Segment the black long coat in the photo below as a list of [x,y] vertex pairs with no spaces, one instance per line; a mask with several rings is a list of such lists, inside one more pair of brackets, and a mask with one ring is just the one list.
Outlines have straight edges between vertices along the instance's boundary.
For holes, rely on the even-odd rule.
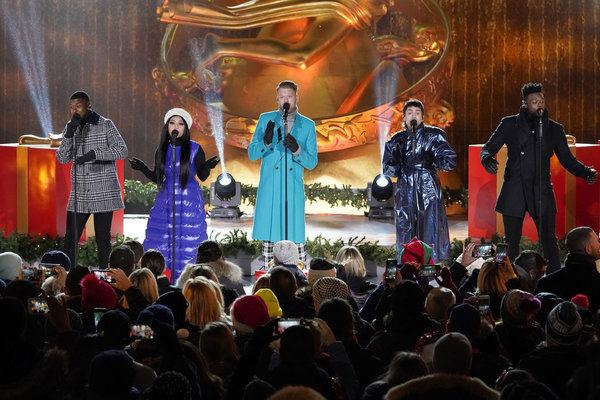
[[[517,217],[523,216],[526,210],[533,216],[538,216],[540,187],[539,183],[539,176],[537,172],[538,136],[537,130],[532,132],[529,126],[526,109],[522,107],[519,114],[505,117],[501,121],[495,131],[482,149],[480,155],[482,160],[487,155],[493,156],[500,150],[503,145],[507,145],[507,159],[502,187],[494,210],[505,215]],[[556,203],[550,173],[550,159],[555,153],[560,163],[572,174],[578,177],[585,178],[589,168],[585,166],[573,156],[568,146],[565,133],[562,125],[548,118],[547,111],[542,118],[543,133],[542,160],[542,182],[543,206],[542,215],[556,215]]]

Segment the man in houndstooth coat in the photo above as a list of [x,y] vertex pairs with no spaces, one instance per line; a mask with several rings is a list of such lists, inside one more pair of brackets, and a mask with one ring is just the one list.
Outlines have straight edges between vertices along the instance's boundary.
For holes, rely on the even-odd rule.
[[[56,154],[57,160],[63,164],[75,160],[71,168],[71,191],[67,207],[67,220],[64,251],[73,261],[76,245],[90,215],[94,215],[95,236],[98,249],[99,266],[107,269],[111,246],[111,225],[113,212],[124,208],[115,161],[127,157],[127,146],[112,121],[101,116],[90,108],[89,96],[84,91],[77,91],[70,97],[69,106],[72,117],[63,130],[63,139]],[[75,218],[76,232],[74,232],[73,218]]]

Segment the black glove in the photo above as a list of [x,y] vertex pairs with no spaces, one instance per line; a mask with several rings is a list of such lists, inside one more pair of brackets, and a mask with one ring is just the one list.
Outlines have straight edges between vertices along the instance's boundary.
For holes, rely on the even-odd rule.
[[220,161],[221,160],[217,159],[217,156],[214,156],[205,161],[205,164],[208,169],[212,169],[216,167],[216,166]]
[[267,124],[265,131],[264,140],[263,138],[265,146],[269,146],[272,142],[273,138],[274,130],[275,123],[274,122],[270,120]]
[[498,169],[498,162],[490,155],[488,154],[483,157],[481,161],[483,166],[488,173],[492,174],[496,174]]
[[81,122],[81,118],[79,114],[78,113],[74,113],[71,119],[67,125],[66,131],[65,132],[63,136],[65,138],[72,138],[77,128],[80,124]]
[[590,185],[595,183],[598,177],[598,173],[595,169],[590,167],[587,172],[586,174],[586,178],[585,178],[588,184],[590,184]]
[[145,166],[146,167],[144,162],[136,158],[132,158],[134,159],[128,159],[129,162],[132,169],[135,170],[143,170]]
[[287,134],[284,138],[283,143],[286,148],[290,149],[291,152],[294,153],[299,149],[299,146],[296,140],[291,134]]
[[391,153],[391,161],[392,165],[398,165],[402,164],[402,155],[399,147],[397,145],[393,147]]
[[89,151],[83,155],[76,158],[75,163],[78,165],[82,164],[89,161],[95,160],[96,158],[95,152],[92,150]]

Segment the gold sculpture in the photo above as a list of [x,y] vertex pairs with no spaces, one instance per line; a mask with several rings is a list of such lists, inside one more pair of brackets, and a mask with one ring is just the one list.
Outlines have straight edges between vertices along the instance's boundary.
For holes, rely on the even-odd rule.
[[206,135],[212,133],[207,108],[214,108],[222,112],[227,143],[240,147],[247,147],[259,114],[274,107],[274,86],[281,80],[291,79],[300,85],[300,112],[315,120],[317,127],[319,152],[337,150],[377,141],[379,137],[400,128],[402,103],[409,97],[418,97],[423,100],[429,112],[427,122],[441,126],[448,126],[454,119],[452,107],[441,100],[441,94],[451,74],[452,58],[448,51],[450,31],[445,17],[435,2],[430,0],[329,0],[325,1],[295,0],[167,0],[156,10],[160,20],[169,23],[161,48],[161,66],[153,71],[156,86],[166,96],[172,98],[191,111],[195,121]]
[[48,145],[52,148],[59,147],[62,140],[62,134],[57,134],[59,135],[49,133],[46,138],[33,135],[29,134],[20,136],[18,140],[18,145]]

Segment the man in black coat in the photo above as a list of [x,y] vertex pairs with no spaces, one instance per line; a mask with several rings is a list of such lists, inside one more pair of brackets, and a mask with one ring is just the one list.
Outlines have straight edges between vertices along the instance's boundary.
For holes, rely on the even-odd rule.
[[589,310],[594,314],[600,306],[600,275],[596,268],[596,260],[600,260],[600,240],[597,234],[589,227],[579,227],[570,231],[566,236],[566,244],[569,251],[565,261],[565,267],[539,280],[535,293],[546,292],[553,293],[568,301],[577,294],[583,294],[587,296],[590,303]]
[[[519,114],[504,117],[481,151],[481,162],[488,173],[496,175],[498,162],[493,157],[506,144],[508,154],[502,187],[494,210],[502,214],[505,232],[505,241],[509,245],[508,256],[513,261],[519,253],[519,244],[525,212],[528,212],[535,221],[544,251],[545,257],[549,260],[548,272],[557,271],[560,267],[559,252],[555,233],[556,217],[556,203],[550,177],[550,159],[555,153],[562,165],[573,175],[586,179],[589,184],[594,184],[598,175],[595,169],[585,166],[573,156],[568,146],[563,126],[553,120],[549,119],[541,84],[527,83],[522,88],[522,104]],[[537,161],[541,144],[541,188],[539,167]],[[540,128],[542,140],[539,140]],[[542,203],[540,208],[540,192]]]

